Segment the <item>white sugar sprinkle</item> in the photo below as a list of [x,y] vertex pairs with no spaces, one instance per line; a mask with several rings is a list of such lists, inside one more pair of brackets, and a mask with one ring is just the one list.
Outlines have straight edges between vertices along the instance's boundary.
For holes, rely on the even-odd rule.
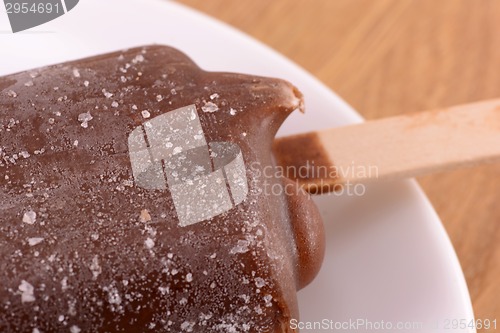
[[85,80],[84,82],[84,86],[87,87],[89,86],[89,81]]
[[39,244],[45,239],[43,238],[38,237],[34,237],[32,238],[28,238],[28,243],[30,246],[34,246]]
[[211,113],[215,112],[219,110],[217,105],[212,102],[208,102],[204,105],[202,106],[202,110],[203,112],[207,112]]
[[271,295],[267,295],[263,297],[264,300],[266,304],[265,305],[266,307],[270,307],[273,305],[271,304],[273,297]]
[[22,303],[33,302],[35,301],[34,291],[34,287],[31,284],[24,280],[22,280],[20,286],[19,284],[18,290],[22,293],[21,295],[21,299]]
[[79,114],[78,119],[79,122],[81,122],[81,126],[84,128],[87,128],[88,126],[88,122],[92,120],[93,118],[89,111],[85,113],[83,113]]
[[111,304],[117,304],[117,305],[121,304],[122,299],[121,298],[117,289],[113,287],[111,287],[108,293],[108,302]]
[[111,105],[113,108],[117,108],[119,106],[118,102],[114,101],[113,101]]
[[219,98],[219,95],[217,93],[213,93],[215,94],[210,95],[210,99],[213,100]]
[[149,249],[152,249],[155,245],[155,243],[153,239],[149,238],[147,238],[145,242],[145,246]]
[[33,81],[29,81],[25,83],[24,86],[29,87],[33,86]]
[[30,211],[25,212],[22,220],[23,222],[31,225],[35,223],[37,215],[34,211],[30,210]]
[[17,93],[15,91],[11,90],[10,89],[7,93],[8,96],[14,98],[18,97],[17,96]]
[[157,95],[156,98],[157,101],[160,102],[163,100],[163,96],[161,95]]
[[189,332],[193,332],[193,327],[194,329],[195,322],[184,321],[181,325],[180,328],[181,326],[182,331]]
[[110,98],[114,95],[113,94],[107,91],[105,90],[107,89],[102,89],[102,92],[106,98]]
[[22,151],[18,154],[21,156],[26,159],[27,157],[28,159],[31,155],[26,151]]
[[158,289],[162,295],[170,294],[169,293],[169,287],[159,287]]
[[186,281],[188,282],[192,282],[193,280],[192,273],[188,273],[186,276]]
[[255,278],[255,285],[258,287],[256,288],[261,288],[265,286],[266,284],[265,280],[259,277]]
[[230,114],[234,116],[236,114],[236,110],[232,108],[230,108]]
[[137,55],[132,61],[132,63],[136,64],[144,61],[145,60],[143,55]]
[[247,240],[238,240],[238,241],[237,245],[233,247],[230,251],[230,254],[243,253],[245,253],[249,251],[248,247],[250,244],[251,243]]
[[74,325],[70,327],[70,333],[80,333],[81,331],[81,330],[78,326]]
[[142,111],[141,113],[143,117],[144,118],[146,119],[150,117],[150,112],[147,110]]
[[92,262],[90,266],[90,271],[91,269],[94,279],[95,279],[101,274],[102,270],[99,263],[99,259],[97,255],[95,255],[92,260]]
[[80,74],[79,70],[75,68],[74,70],[73,68],[73,73],[74,77],[79,78],[80,78],[81,75]]
[[78,120],[81,122],[88,121],[92,120],[93,118],[90,113],[91,112],[85,112],[87,113],[82,113],[78,116]]
[[64,292],[65,291],[68,289],[68,285],[67,283],[68,277],[64,277],[61,281],[61,288]]

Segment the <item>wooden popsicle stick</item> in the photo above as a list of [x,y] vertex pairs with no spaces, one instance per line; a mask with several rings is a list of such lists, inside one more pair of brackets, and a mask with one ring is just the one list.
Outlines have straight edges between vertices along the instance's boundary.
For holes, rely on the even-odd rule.
[[279,138],[275,140],[273,149],[277,164],[288,177],[297,180],[309,193],[324,193],[334,190],[338,186],[363,182],[414,177],[419,175],[500,160],[500,99],[479,102],[412,114],[393,117],[342,127]]

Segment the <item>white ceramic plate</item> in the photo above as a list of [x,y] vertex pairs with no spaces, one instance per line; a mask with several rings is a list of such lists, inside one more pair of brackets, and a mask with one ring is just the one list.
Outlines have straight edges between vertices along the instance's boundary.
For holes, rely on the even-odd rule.
[[[409,331],[396,326],[398,322],[422,322],[425,327],[412,330],[422,332],[475,332],[474,328],[445,330],[448,320],[473,318],[471,303],[465,281],[455,253],[439,219],[426,198],[414,181],[370,187],[364,196],[325,196],[316,198],[325,221],[327,233],[327,251],[324,265],[317,279],[308,287],[299,293],[302,324],[321,320],[324,327],[301,332],[370,332],[382,327],[379,331],[391,331],[389,324],[393,324],[392,331]],[[83,0],[74,10],[54,21],[22,33],[12,34],[4,11],[0,9],[0,75],[40,66],[149,43],[164,43],[183,50],[205,69],[243,72],[284,78],[294,83],[306,95],[307,115],[294,114],[286,122],[280,134],[287,134],[358,122],[362,119],[351,107],[309,74],[282,56],[256,41],[223,24],[175,3],[158,0]],[[364,327],[345,326],[359,320],[368,321]],[[368,320],[374,328],[369,329]]]

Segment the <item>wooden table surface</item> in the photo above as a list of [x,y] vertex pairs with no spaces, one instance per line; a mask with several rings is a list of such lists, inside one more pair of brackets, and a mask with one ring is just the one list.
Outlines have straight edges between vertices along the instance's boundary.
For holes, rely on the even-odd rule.
[[[298,63],[334,90],[366,118],[372,119],[491,98],[500,97],[500,0],[490,0],[272,0],[235,1],[219,0],[179,0],[181,2],[222,20],[255,37]],[[473,303],[476,318],[500,319],[500,165],[491,165],[422,177],[418,179],[440,216],[456,250],[466,277]]]

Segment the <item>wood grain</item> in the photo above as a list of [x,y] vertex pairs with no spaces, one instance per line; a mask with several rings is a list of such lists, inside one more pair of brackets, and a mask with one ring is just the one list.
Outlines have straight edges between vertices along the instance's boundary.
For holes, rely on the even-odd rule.
[[[222,20],[244,31],[274,48],[304,67],[337,92],[367,119],[372,119],[500,97],[500,1],[494,0],[471,1],[467,0],[257,0],[250,1],[203,0],[179,0],[181,2]],[[451,238],[463,267],[473,302],[476,318],[500,318],[500,165],[490,165],[418,178],[420,183],[438,212]]]

